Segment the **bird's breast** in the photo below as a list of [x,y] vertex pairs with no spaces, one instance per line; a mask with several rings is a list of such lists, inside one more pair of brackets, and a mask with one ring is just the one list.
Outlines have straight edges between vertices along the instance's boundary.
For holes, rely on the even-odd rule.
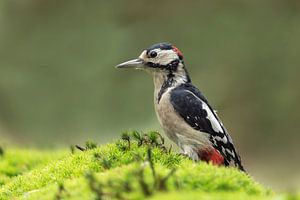
[[170,89],[167,90],[161,97],[159,101],[155,96],[154,100],[155,110],[158,120],[166,135],[172,140],[173,140],[176,144],[178,139],[176,135],[176,132],[178,128],[177,126],[180,126],[180,122],[179,117],[175,112],[175,111],[170,101]]
[[155,97],[154,101],[156,114],[160,124],[164,131],[166,135],[178,145],[180,146],[184,145],[189,144],[197,146],[204,146],[210,143],[208,139],[208,134],[198,131],[194,129],[186,123],[182,117],[176,112],[173,106],[170,101],[170,94],[173,88],[170,88],[163,94],[159,102],[158,102]]

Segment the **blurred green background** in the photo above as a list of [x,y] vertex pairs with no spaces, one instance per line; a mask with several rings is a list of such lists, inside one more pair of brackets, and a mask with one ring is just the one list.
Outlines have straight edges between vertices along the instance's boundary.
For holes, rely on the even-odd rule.
[[299,77],[300,67],[300,0],[213,0],[185,1],[165,0],[108,1],[92,0],[88,1],[66,0],[0,0],[0,144],[10,144],[43,147],[60,147],[90,139],[94,139],[102,143],[118,138],[121,131],[133,129],[144,130],[160,130],[153,108],[153,89],[151,77],[143,72],[117,70],[113,67],[119,63],[138,56],[143,49],[154,43],[165,41],[175,44],[185,54],[185,60],[193,81],[204,93],[219,114],[233,138],[248,171],[259,181],[275,188],[292,190],[300,185],[299,155],[300,135]]

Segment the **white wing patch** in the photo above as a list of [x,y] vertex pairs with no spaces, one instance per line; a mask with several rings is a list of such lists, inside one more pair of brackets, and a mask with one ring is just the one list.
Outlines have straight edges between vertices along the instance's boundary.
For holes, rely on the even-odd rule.
[[215,132],[219,132],[223,133],[223,130],[219,122],[215,117],[210,109],[206,103],[202,101],[202,109],[206,110],[207,114],[207,117],[205,117],[209,120],[210,120],[212,127]]

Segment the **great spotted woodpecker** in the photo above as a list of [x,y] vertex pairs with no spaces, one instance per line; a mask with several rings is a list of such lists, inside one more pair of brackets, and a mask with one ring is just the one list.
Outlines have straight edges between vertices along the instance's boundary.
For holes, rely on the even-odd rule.
[[195,161],[201,160],[212,163],[216,165],[234,166],[244,171],[240,157],[237,152],[230,136],[217,115],[201,92],[191,82],[190,77],[186,69],[183,59],[183,55],[178,48],[168,43],[158,43],[144,50],[137,59],[131,60],[117,65],[117,68],[130,68],[141,69],[152,74],[154,81],[154,98],[155,110],[159,121],[166,135],[179,146],[183,153]]

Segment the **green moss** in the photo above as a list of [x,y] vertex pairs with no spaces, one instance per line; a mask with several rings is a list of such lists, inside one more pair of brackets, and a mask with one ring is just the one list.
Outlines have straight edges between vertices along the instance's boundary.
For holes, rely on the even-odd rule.
[[[41,152],[29,150],[15,150],[6,152],[5,156],[0,163],[0,175],[5,177],[0,192],[0,199],[102,199],[103,197],[117,199],[142,199],[146,197],[150,199],[252,199],[271,199],[275,197],[274,193],[255,182],[249,175],[232,168],[218,167],[205,163],[196,163],[188,159],[174,153],[166,151],[161,142],[156,144],[152,139],[147,145],[140,145],[141,141],[137,142],[133,141],[128,142],[128,137],[123,135],[123,140],[119,141],[115,143],[93,148],[85,151],[75,151],[75,153],[61,152]],[[26,164],[26,168],[20,167],[22,162]],[[279,197],[288,199],[288,195]],[[151,151],[148,150],[151,145]]]
[[67,151],[39,151],[35,150],[13,149],[8,149],[3,156],[0,157],[0,186],[4,184],[10,179],[16,176],[20,175],[33,169],[39,166],[42,166],[65,155]]
[[177,200],[193,200],[197,199],[206,200],[218,199],[225,200],[270,200],[275,198],[275,196],[266,196],[250,195],[243,192],[222,192],[208,193],[196,191],[189,191],[185,192],[179,192],[161,193],[156,195],[149,199],[154,200],[168,199]]

